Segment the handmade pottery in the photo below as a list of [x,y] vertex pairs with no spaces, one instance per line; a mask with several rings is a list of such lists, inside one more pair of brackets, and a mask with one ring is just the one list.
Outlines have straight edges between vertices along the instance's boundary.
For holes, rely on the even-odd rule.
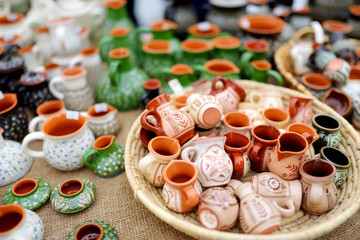
[[93,145],[93,148],[86,152],[83,157],[83,161],[86,166],[94,170],[95,174],[96,174],[102,177],[112,177],[117,175],[123,172],[125,168],[124,167],[124,157],[123,159],[124,151],[124,147],[115,143],[115,136],[111,135],[105,135],[96,139]]
[[360,92],[358,90],[360,87],[360,68],[352,65],[349,77],[345,86],[344,86],[340,89],[347,94],[350,98],[352,102],[353,102],[356,96],[360,96]]
[[[142,87],[143,82],[149,77],[141,70],[132,65],[129,58],[130,54],[129,50],[122,48],[118,48],[108,52],[111,59],[108,70],[98,82],[96,86],[96,98],[98,102],[106,102],[113,106],[119,110],[130,110],[139,107],[140,103],[140,97],[144,91]],[[126,80],[131,78],[131,81]]]
[[254,80],[258,82],[269,83],[274,84],[279,86],[283,86],[283,79],[280,74],[280,73],[276,71],[271,69],[271,63],[266,60],[258,60],[250,62],[251,67],[250,69],[251,75],[250,79]]
[[356,128],[360,129],[360,96],[356,96],[353,101],[354,111],[352,117],[352,123]]
[[27,71],[33,71],[35,68],[40,66],[43,65],[43,59],[40,48],[38,46],[34,45],[35,46],[24,46],[19,49],[19,55],[23,57]]
[[345,38],[344,34],[345,35],[351,32],[352,31],[352,27],[348,24],[344,22],[335,20],[327,20],[322,23],[322,27],[324,28],[326,34],[328,34],[330,38],[330,42],[333,43],[333,41],[331,41],[332,37],[332,35],[338,34],[339,33],[343,35],[343,38]]
[[247,115],[250,121],[250,123],[252,123],[256,120],[259,120],[260,118],[260,116],[258,112],[258,105],[254,103],[246,102],[241,102],[238,104],[237,111],[246,115]]
[[187,31],[190,35],[189,34],[188,38],[194,38],[206,40],[208,41],[220,35],[221,34],[221,30],[217,25],[207,22],[202,22],[200,23],[194,24],[187,28]]
[[22,46],[30,45],[33,40],[32,31],[32,29],[28,28],[24,23],[25,18],[23,14],[19,13],[7,13],[9,14],[2,15],[0,18],[0,29],[1,35],[7,38],[13,39],[14,37],[18,39],[21,33],[21,37],[17,43]]
[[329,62],[335,59],[336,59],[336,55],[334,53],[322,46],[315,45],[314,47],[313,45],[313,53],[310,55],[308,63],[308,66],[313,69],[322,71],[325,69]]
[[29,129],[29,132],[34,132],[41,128],[43,122],[47,119],[59,113],[65,112],[66,111],[65,106],[63,101],[59,100],[50,100],[52,101],[48,101],[41,104],[37,107],[36,112],[38,116],[35,117],[30,121],[28,129]]
[[30,169],[34,160],[29,156],[25,154],[21,147],[20,143],[10,140],[4,140],[2,134],[3,130],[0,126],[0,158],[1,162],[0,173],[0,187],[11,183],[17,180],[26,174]]
[[279,136],[276,147],[272,149],[268,159],[267,166],[270,172],[277,175],[283,179],[288,181],[296,179],[300,177],[299,171],[299,167],[305,160],[305,152],[308,147],[308,143],[306,139],[301,135],[295,132],[285,132]]
[[289,122],[290,118],[289,116],[289,112],[279,108],[267,108],[262,112],[262,116],[265,123],[269,125],[273,126],[279,129],[285,129],[285,128]]
[[168,163],[172,160],[176,159],[180,154],[181,150],[180,145],[178,140],[169,137],[163,136],[153,138],[148,145],[149,153],[139,161],[138,167],[139,169],[150,184],[157,187],[162,187],[164,184],[163,170]]
[[340,188],[346,181],[347,180],[348,172],[349,167],[350,168],[351,164],[350,160],[344,152],[336,148],[327,146],[326,147],[322,147],[320,151],[320,155],[321,159],[323,159],[329,162],[335,166],[336,168],[336,172],[335,176],[333,180],[336,186]]
[[194,71],[189,65],[185,64],[174,64],[170,69],[170,70],[172,77],[177,79],[183,88],[185,88],[190,87],[192,82],[194,82],[195,78]]
[[[210,94],[214,96],[218,101],[223,108],[223,114],[225,114],[232,111],[235,111],[239,102],[243,102],[246,98],[246,94],[242,87],[236,82],[230,78],[229,77],[226,81],[225,78],[221,76],[216,76],[212,82],[212,86]],[[217,88],[217,82],[221,81],[223,86],[221,88]]]
[[255,193],[267,199],[281,212],[282,216],[287,217],[291,217],[300,210],[302,198],[302,188],[301,184],[299,180],[288,181],[284,180],[280,177],[272,173],[266,172],[255,175],[251,179],[252,188]]
[[213,47],[211,43],[201,39],[186,39],[188,40],[184,40],[181,44],[181,48],[183,52],[183,61],[190,66],[193,70],[198,71],[202,70],[202,67],[205,62],[210,58],[211,51],[213,50]]
[[[51,62],[47,62],[49,63],[44,64],[45,71],[47,74],[49,82],[52,78],[53,78],[57,76],[61,75],[62,70],[62,66],[58,64]],[[56,87],[58,87],[57,85]]]
[[[42,126],[42,131],[31,133],[24,138],[22,145],[25,152],[34,157],[45,158],[49,164],[57,169],[65,171],[72,171],[81,168],[83,165],[82,157],[91,147],[95,139],[91,131],[87,126],[88,118],[79,114],[72,116],[66,113],[60,113],[46,120],[45,121]],[[38,140],[39,139],[44,140],[42,150],[38,151],[32,150],[27,145],[34,140]]]
[[[221,136],[218,137],[204,138],[194,140],[191,147],[188,147],[183,150],[181,156],[183,160],[191,161],[193,160],[199,171],[199,176],[198,178],[202,186],[207,187],[221,186],[229,183],[231,177],[233,172],[233,165],[230,158],[229,158],[224,149],[224,145],[227,137]],[[191,159],[190,154],[195,154],[194,159]]]
[[84,179],[69,179],[56,186],[52,192],[50,198],[51,204],[54,209],[55,210],[62,213],[73,213],[81,211],[91,205],[94,200],[96,195],[96,191],[95,186],[90,180]]
[[300,167],[299,171],[301,175],[301,180],[303,192],[302,207],[306,212],[312,214],[316,215],[320,215],[330,210],[336,204],[337,198],[337,190],[335,185],[333,179],[336,174],[336,168],[330,163],[324,160],[317,158],[306,161]]
[[171,160],[168,165],[164,168],[163,173],[165,184],[163,188],[162,195],[165,203],[168,208],[176,212],[183,213],[189,212],[195,208],[198,204],[202,193],[202,189],[200,184],[197,180],[198,174],[198,170],[195,165],[189,162],[180,160]]
[[240,57],[240,52],[241,40],[235,37],[231,36],[222,36],[215,38],[210,42],[213,44],[214,48],[214,54],[217,59],[224,59],[232,62],[236,65],[238,65]]
[[66,240],[70,240],[97,239],[117,240],[118,238],[116,230],[109,224],[103,221],[95,220],[91,220],[83,222],[72,229],[68,234],[66,238]]
[[17,204],[9,204],[0,206],[0,211],[2,216],[0,224],[1,224],[2,228],[0,232],[0,239],[21,239],[28,240],[37,239],[42,240],[44,233],[44,227],[42,222],[39,216],[31,210],[25,209],[21,206]]
[[331,79],[335,86],[342,86],[346,84],[346,81],[350,73],[350,65],[344,60],[340,58],[336,58],[331,61],[327,64],[326,68],[324,71],[324,75],[330,79]]
[[251,169],[256,172],[263,172],[267,170],[268,159],[270,156],[271,151],[275,148],[278,139],[280,135],[280,131],[276,128],[272,126],[268,125],[258,125],[251,130],[251,134],[253,138],[253,144],[250,149],[248,154],[251,164]]
[[313,144],[319,137],[319,136],[315,130],[315,129],[308,125],[301,123],[293,123],[289,125],[288,125],[286,129],[287,132],[294,132],[298,133],[304,137],[307,140],[308,144],[308,148],[305,153],[305,159],[309,159],[313,157],[314,157],[315,153],[314,146],[313,148]]
[[[178,139],[181,145],[194,136],[194,128],[195,124],[191,116],[187,113],[179,110],[174,107],[170,102],[170,98],[167,94],[163,94],[150,101],[146,106],[147,112],[143,113],[140,120],[143,128],[149,131],[151,131],[160,136],[165,136],[172,137]],[[156,120],[156,125],[151,124],[147,118],[149,116],[154,116]]]
[[352,106],[351,100],[347,94],[341,91],[334,88],[331,88],[324,96],[322,101],[342,116],[345,117],[349,115],[350,115]]
[[291,10],[290,24],[294,27],[295,30],[299,30],[299,29],[307,27],[311,27],[311,22],[312,20],[310,16],[311,10],[311,8],[307,5],[303,6],[299,6],[300,4],[297,6],[293,6]]
[[257,104],[258,108],[260,112],[264,111],[265,109],[272,108],[284,109],[284,105],[282,101],[282,96],[281,92],[274,90],[268,90],[264,90],[259,92],[253,91],[249,94],[249,101],[254,104]]
[[237,179],[239,180],[247,174],[250,169],[250,161],[248,157],[248,149],[249,151],[251,145],[250,138],[244,134],[232,131],[228,132],[222,135],[226,137],[226,141],[224,147],[225,150],[229,155],[233,163],[233,170],[232,179]]
[[145,108],[145,107],[149,102],[160,94],[161,83],[159,79],[148,79],[150,80],[146,80],[143,84],[143,87],[145,91],[141,96],[140,98],[140,102],[143,109]]
[[258,195],[252,190],[251,183],[244,183],[239,187],[235,190],[235,194],[239,197],[240,201],[240,209],[239,213],[240,225],[243,231],[247,234],[269,234],[275,231],[280,227],[281,223],[281,215],[275,207],[271,204],[269,200]]
[[13,34],[15,35],[9,34],[11,35],[0,36],[0,43],[2,46],[6,46],[16,44],[17,46],[21,46],[23,45],[22,40],[22,35],[18,34]]
[[294,71],[295,74],[300,76],[301,75],[311,72],[311,70],[307,64],[310,56],[312,54],[313,50],[313,42],[311,41],[300,41],[293,45],[290,51],[291,58],[292,60],[292,64]]
[[31,210],[35,210],[44,205],[49,198],[51,193],[51,189],[48,183],[41,179],[35,178],[27,178],[21,180],[14,184],[11,188],[6,191],[4,199],[4,204],[18,204],[27,209]]
[[336,147],[339,145],[341,138],[341,134],[340,130],[341,128],[341,124],[339,120],[335,117],[327,114],[317,114],[313,116],[312,121],[312,127],[315,129],[319,136],[318,140],[314,142],[314,148],[316,153],[319,152],[320,148],[324,146],[329,146]]
[[223,119],[223,123],[224,125],[222,130],[222,134],[227,132],[232,131],[244,134],[245,135],[250,138],[250,132],[252,128],[252,124],[249,118],[246,114],[238,112],[230,112],[226,114],[225,114]]
[[312,102],[313,102],[312,98],[307,98],[294,96],[290,96],[289,105],[290,123],[299,123],[310,124],[313,115],[312,108]]
[[[93,92],[87,82],[86,76],[87,72],[83,67],[70,67],[63,70],[61,76],[57,76],[50,80],[49,87],[52,94],[57,98],[64,101],[66,109],[70,110],[79,111],[84,111],[88,109],[94,102]],[[61,84],[65,87],[64,92],[61,92],[56,88],[56,84]]]
[[214,78],[214,77],[221,76],[225,78],[229,78],[238,79],[240,71],[238,67],[232,62],[228,60],[220,59],[213,59],[206,62],[203,67],[204,68],[201,72],[200,77],[202,79],[208,79],[210,80]]
[[323,99],[322,98],[326,91],[330,89],[332,84],[330,79],[320,73],[306,73],[301,77],[301,81],[305,86],[316,98],[321,99]]
[[193,90],[195,90],[192,92],[202,95],[209,95],[211,90],[211,86],[212,82],[207,79],[201,79],[192,83]]
[[216,187],[208,189],[201,195],[200,202],[198,209],[198,218],[201,224],[205,227],[209,229],[226,230],[231,228],[235,225],[238,218],[239,205],[237,200],[234,195],[235,189],[241,185],[241,182],[236,180],[232,179],[229,183],[225,188]]

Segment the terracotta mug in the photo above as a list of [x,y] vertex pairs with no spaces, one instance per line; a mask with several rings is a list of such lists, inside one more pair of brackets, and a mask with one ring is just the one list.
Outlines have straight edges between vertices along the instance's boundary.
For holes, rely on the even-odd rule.
[[284,129],[289,122],[290,120],[289,112],[279,108],[267,108],[262,112],[262,116],[266,124],[268,124],[280,129]]
[[225,150],[229,155],[233,163],[233,172],[232,177],[233,179],[237,179],[239,180],[247,174],[250,169],[250,161],[248,157],[248,150],[250,149],[251,143],[249,137],[241,133],[236,132],[232,131],[230,131],[226,133],[222,136],[226,136],[226,141],[224,146]]
[[[159,136],[167,136],[178,139],[181,145],[184,143],[195,135],[194,130],[195,125],[193,120],[191,116],[187,113],[179,110],[174,107],[170,102],[170,97],[166,94],[162,94],[155,98],[146,105],[146,109],[149,110],[142,114],[140,121],[143,128],[154,133]],[[156,120],[156,125],[154,125],[148,120],[147,116],[153,116]]]
[[277,143],[277,140],[280,135],[280,131],[276,128],[270,125],[258,125],[251,130],[251,134],[253,138],[253,144],[249,152],[249,157],[251,164],[251,169],[256,172],[263,172],[267,170],[267,164],[270,153]]
[[312,98],[307,98],[294,96],[290,96],[289,105],[290,123],[299,123],[310,124],[313,115],[312,106],[312,102],[313,102]]
[[162,194],[164,200],[167,207],[172,210],[176,212],[184,213],[189,212],[195,208],[198,204],[202,193],[202,189],[200,184],[197,180],[198,174],[198,170],[194,164],[186,161],[178,160],[171,160],[168,165],[164,168],[163,173],[165,183]]
[[300,210],[302,198],[302,188],[301,184],[299,180],[289,181],[284,180],[280,177],[272,173],[266,172],[255,175],[251,179],[252,188],[255,193],[269,200],[281,213],[283,217],[291,217]]
[[230,131],[238,132],[250,137],[250,130],[252,129],[251,122],[247,115],[239,112],[228,112],[224,117],[223,122],[224,126],[222,132],[223,134]]
[[[239,102],[243,102],[246,98],[246,94],[243,88],[237,83],[233,80],[229,78],[226,80],[222,77],[220,76],[216,76],[212,82],[212,86],[210,94],[214,96],[218,100],[220,104],[223,108],[223,114],[225,114],[232,111],[235,111]],[[221,81],[224,85],[220,88],[217,88],[217,82]]]
[[257,81],[257,82],[268,83],[280,86],[283,86],[283,79],[279,72],[275,71],[276,70],[271,69],[272,66],[270,62],[266,60],[255,60],[257,61],[253,61],[250,63],[251,75],[251,79]]
[[330,210],[336,204],[337,198],[337,190],[335,185],[333,179],[336,174],[336,170],[335,166],[328,162],[324,160],[319,158],[314,158],[316,159],[311,159],[303,163],[300,167],[301,180],[303,192],[302,207],[306,212],[312,214],[316,215],[320,215]]
[[139,161],[138,167],[139,169],[150,184],[157,187],[161,187],[164,185],[163,172],[164,167],[168,164],[170,160],[176,159],[180,154],[181,148],[178,140],[176,139],[164,136],[154,137],[148,144],[149,153]]
[[38,116],[35,117],[30,121],[29,126],[29,132],[34,132],[39,128],[41,128],[43,122],[47,119],[59,113],[66,111],[65,106],[63,101],[59,100],[51,100],[53,101],[48,101],[43,103],[37,107],[36,111]]
[[287,132],[294,132],[298,133],[304,137],[307,140],[308,144],[308,148],[305,153],[305,159],[309,159],[313,157],[315,155],[315,151],[313,145],[313,144],[319,137],[319,136],[316,132],[311,126],[301,123],[293,123],[289,125],[288,126],[286,129]]

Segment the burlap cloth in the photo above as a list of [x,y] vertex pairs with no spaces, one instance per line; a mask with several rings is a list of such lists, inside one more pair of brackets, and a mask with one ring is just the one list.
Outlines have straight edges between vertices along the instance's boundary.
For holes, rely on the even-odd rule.
[[[61,214],[52,209],[51,204],[48,202],[35,212],[41,217],[44,224],[45,232],[45,239],[64,239],[70,230],[80,223],[86,220],[102,220],[108,222],[117,230],[119,239],[154,239],[158,240],[183,239],[193,239],[183,233],[176,230],[153,215],[149,210],[144,207],[140,201],[134,198],[134,194],[129,184],[125,173],[109,179],[98,177],[89,169],[84,167],[80,170],[72,172],[65,172],[59,171],[52,167],[43,159],[35,159],[32,169],[23,177],[34,177],[46,180],[53,188],[58,184],[69,178],[86,178],[91,180],[96,186],[97,195],[95,200],[91,206],[81,212],[73,214]],[[319,239],[360,239],[360,230],[359,211],[358,213],[332,232]],[[119,133],[116,139],[116,143],[121,144],[125,144],[127,134],[136,117],[140,114],[140,110],[121,113],[122,129]],[[5,192],[10,186],[0,187],[0,198],[3,199]],[[38,142],[30,146],[35,149],[39,149],[41,143]]]

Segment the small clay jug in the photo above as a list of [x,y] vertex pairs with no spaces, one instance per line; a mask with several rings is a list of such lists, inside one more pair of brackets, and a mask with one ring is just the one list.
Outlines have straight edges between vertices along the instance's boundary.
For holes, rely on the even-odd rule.
[[201,39],[186,39],[188,40],[184,40],[181,44],[181,46],[183,53],[183,62],[184,62],[197,72],[203,69],[203,65],[210,57],[211,52],[213,49],[213,47],[211,43]]
[[150,80],[146,80],[143,84],[143,87],[145,91],[141,96],[140,98],[140,102],[143,109],[145,108],[145,107],[149,102],[160,94],[161,83],[159,79],[148,79]]
[[327,77],[320,73],[305,73],[301,78],[302,82],[305,86],[316,98],[321,99],[322,99],[324,94],[330,89],[332,85],[331,80],[327,78]]
[[271,63],[266,60],[258,60],[250,62],[250,69],[251,75],[250,79],[254,80],[258,82],[267,83],[269,83],[280,86],[283,86],[283,79],[279,72],[276,71],[271,69]]
[[279,129],[285,129],[285,128],[289,122],[290,119],[289,114],[288,112],[282,109],[278,108],[267,108],[262,112],[262,116],[265,123],[269,125],[271,125]]
[[313,102],[312,98],[307,98],[294,96],[290,96],[289,105],[290,123],[299,123],[310,124],[313,115],[312,106],[312,102]]
[[118,238],[117,233],[115,229],[108,223],[103,221],[93,220],[88,220],[74,227],[72,231],[67,234],[66,240],[81,240],[85,239],[90,240],[101,239],[105,239]]
[[351,114],[352,106],[351,100],[349,96],[344,92],[340,90],[333,88],[331,88],[324,96],[322,101],[337,112],[338,113],[345,118],[349,116]]
[[219,36],[221,37],[217,37],[212,40],[211,41],[214,47],[214,54],[217,59],[224,59],[232,62],[236,65],[238,65],[240,57],[241,49],[241,40],[233,36]]
[[315,155],[315,151],[313,145],[313,144],[319,137],[319,136],[315,130],[315,129],[308,125],[301,123],[293,123],[289,125],[288,125],[286,129],[287,132],[294,132],[298,133],[304,137],[307,140],[308,144],[308,148],[305,153],[305,159],[309,159],[313,157]]
[[207,22],[203,22],[195,24],[187,28],[187,32],[191,35],[188,36],[188,38],[193,38],[206,40],[208,41],[216,37],[220,36],[221,32],[221,30],[217,25]]
[[200,77],[202,79],[208,79],[210,80],[217,76],[221,76],[225,78],[229,78],[238,79],[240,71],[238,67],[232,62],[228,60],[222,59],[213,59],[208,61],[204,64],[204,68],[201,72]]
[[244,134],[245,135],[250,138],[250,132],[253,126],[252,126],[250,118],[245,114],[240,112],[230,112],[226,114],[225,114],[223,118],[223,122],[224,126],[223,125],[222,133],[226,133],[227,132],[232,131]]
[[190,87],[191,83],[195,81],[195,78],[194,71],[189,65],[185,64],[174,64],[170,69],[170,70],[172,77],[178,79],[178,80],[184,89],[185,88]]
[[313,143],[315,151],[315,153],[318,153],[321,147],[325,146],[329,146],[336,147],[338,146],[341,140],[341,136],[342,136],[340,131],[341,127],[341,122],[335,117],[328,114],[317,114],[313,116],[312,121],[312,127],[315,129],[319,136],[319,139]]

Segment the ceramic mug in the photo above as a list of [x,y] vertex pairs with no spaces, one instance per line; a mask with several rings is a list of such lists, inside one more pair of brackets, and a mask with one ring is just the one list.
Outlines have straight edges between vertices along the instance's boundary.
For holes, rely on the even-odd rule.
[[66,111],[65,106],[63,101],[59,100],[51,100],[53,101],[49,101],[45,102],[38,106],[36,110],[38,116],[35,117],[30,121],[28,129],[29,129],[29,132],[34,132],[38,129],[36,128],[41,128],[42,123],[47,119],[59,113]]
[[325,95],[322,100],[325,104],[329,106],[342,116],[345,118],[351,114],[352,107],[352,103],[350,97],[344,92],[340,90],[333,88],[331,88]]
[[164,168],[163,173],[165,183],[163,188],[162,195],[165,203],[168,208],[176,212],[182,213],[186,213],[191,211],[198,205],[202,191],[201,185],[197,180],[198,174],[198,170],[194,164],[186,161],[180,160],[171,160],[168,165]]
[[299,123],[310,124],[313,115],[312,106],[312,102],[313,102],[312,98],[307,98],[294,96],[290,96],[289,105],[290,122],[293,123]]
[[337,147],[339,144],[341,140],[341,136],[342,136],[340,131],[341,127],[341,122],[335,117],[328,114],[317,114],[313,116],[312,121],[312,127],[315,129],[319,136],[319,139],[313,143],[315,150],[315,152],[319,152],[320,148],[324,146],[328,146]]
[[289,122],[290,120],[289,112],[279,108],[266,108],[262,113],[263,120],[266,122],[264,123],[277,127],[275,128],[284,129]]
[[168,164],[170,160],[176,159],[180,154],[181,150],[180,145],[178,140],[176,139],[164,136],[154,137],[148,144],[149,153],[139,161],[138,167],[139,169],[150,184],[157,187],[161,187],[164,185],[163,172],[164,167]]
[[271,83],[279,86],[283,86],[283,79],[279,72],[276,71],[271,69],[271,63],[266,60],[258,60],[250,62],[251,78],[249,78],[258,82],[267,83]]
[[232,131],[241,133],[245,135],[250,138],[250,130],[252,129],[251,122],[247,115],[240,112],[229,112],[224,116],[223,121],[224,126],[223,127],[222,132],[223,134],[229,131]]
[[210,59],[212,60],[208,60],[203,66],[203,68],[201,71],[200,78],[203,79],[208,79],[210,80],[217,76],[221,76],[225,78],[229,78],[238,79],[240,71],[238,67],[232,62],[228,60],[220,59]]

